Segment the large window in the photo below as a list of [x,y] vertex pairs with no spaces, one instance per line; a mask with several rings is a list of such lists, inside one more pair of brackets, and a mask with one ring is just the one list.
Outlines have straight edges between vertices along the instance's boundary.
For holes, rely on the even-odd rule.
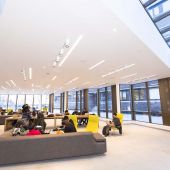
[[134,109],[136,116],[136,120],[140,121],[149,122],[148,109],[147,101],[146,92],[146,83],[138,83],[140,84],[135,84],[131,87],[133,87],[133,93],[134,105]]
[[131,86],[127,84],[128,85],[123,84],[121,85],[120,86],[120,102],[121,114],[122,112],[124,116],[124,120],[132,120],[131,111]]
[[17,102],[17,110],[20,109],[22,109],[22,107],[25,103],[25,95],[18,95]]
[[161,109],[160,98],[158,85],[158,81],[150,81],[152,82],[148,82],[149,92],[150,104],[151,120],[152,123],[163,124],[162,120]]
[[101,88],[100,90],[99,88],[99,94],[100,108],[100,117],[105,118],[106,118],[106,93],[105,88]]
[[108,114],[108,118],[111,119],[112,119],[112,96],[111,87],[107,87],[107,100]]
[[26,95],[26,105],[27,103],[30,107],[31,109],[33,106],[33,95]]
[[68,93],[68,109],[70,113],[74,112],[76,108],[76,91],[71,91],[69,92]]
[[8,95],[0,95],[0,107],[2,107],[2,109],[7,109]]
[[92,113],[97,114],[97,89],[89,89],[88,92],[88,103],[89,113]]
[[34,106],[33,107],[37,110],[41,110],[41,95],[34,95]]
[[16,105],[17,95],[9,95],[8,105],[8,109],[13,109],[11,110],[16,111]]
[[77,91],[77,111],[80,112],[81,108],[81,99],[80,101],[81,98],[80,91]]
[[61,112],[60,109],[60,101],[61,97],[60,94],[55,94],[54,97],[54,113],[60,113]]
[[43,110],[47,110],[48,112],[49,106],[49,95],[42,95],[42,108]]

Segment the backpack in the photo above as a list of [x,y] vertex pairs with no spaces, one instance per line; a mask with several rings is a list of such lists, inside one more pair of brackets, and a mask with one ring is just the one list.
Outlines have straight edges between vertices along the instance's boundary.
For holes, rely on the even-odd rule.
[[109,133],[110,127],[111,126],[107,125],[103,127],[102,132],[102,133],[105,137],[109,136]]

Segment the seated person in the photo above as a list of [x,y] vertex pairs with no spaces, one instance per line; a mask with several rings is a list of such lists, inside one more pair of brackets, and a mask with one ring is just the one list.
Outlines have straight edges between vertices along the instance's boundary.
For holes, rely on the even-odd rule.
[[[81,125],[82,124],[87,125],[88,121],[88,118],[84,118],[80,119],[78,124]],[[82,112],[81,116],[82,115],[86,115],[84,114],[88,113],[87,109],[85,108]]]
[[64,112],[65,115],[69,115],[71,114],[67,111],[69,110],[65,110],[65,114]]
[[38,112],[36,121],[35,122],[35,128],[37,126],[41,126],[42,128],[41,132],[42,130],[42,134],[45,130],[46,126],[46,122],[44,120],[44,116],[43,112]]
[[117,128],[118,129],[120,134],[122,134],[122,126],[120,121],[118,117],[117,118],[117,113],[113,113],[113,120],[112,121],[108,121],[106,122],[108,126],[109,124],[110,128]]
[[64,116],[63,121],[62,119],[62,124],[64,131],[64,133],[77,132],[77,131],[72,120],[71,119],[70,120],[68,116]]
[[78,115],[78,111],[76,110],[71,114],[74,115]]

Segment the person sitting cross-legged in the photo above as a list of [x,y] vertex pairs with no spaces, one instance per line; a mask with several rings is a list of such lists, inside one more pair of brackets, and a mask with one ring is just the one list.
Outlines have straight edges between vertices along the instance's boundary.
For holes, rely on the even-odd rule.
[[117,113],[113,113],[113,120],[112,121],[108,121],[106,122],[109,127],[112,128],[117,128],[118,129],[120,134],[122,134],[122,126],[120,120],[117,116]]

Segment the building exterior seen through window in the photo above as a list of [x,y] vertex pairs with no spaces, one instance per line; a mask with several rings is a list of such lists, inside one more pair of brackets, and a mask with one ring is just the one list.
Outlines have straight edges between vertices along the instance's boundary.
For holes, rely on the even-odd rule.
[[22,106],[26,103],[31,107],[31,111],[34,107],[34,109],[39,110],[43,110],[44,107],[46,107],[48,111],[49,105],[49,95],[31,95],[27,94],[29,95],[21,94],[23,95],[18,94],[18,95],[11,94],[9,95],[0,95],[0,107],[2,107],[4,109],[12,109],[14,111],[18,111],[18,109],[22,109]]
[[98,106],[97,101],[97,89],[88,89],[88,105],[89,113],[98,114],[98,112],[97,109],[98,111],[97,106]]
[[76,107],[76,91],[72,91],[68,92],[68,109],[69,113],[71,113],[75,111]]
[[61,95],[59,94],[54,94],[54,108],[53,112],[56,113],[60,113],[61,111],[60,112],[61,107],[60,109],[60,103]]
[[120,109],[122,114],[123,112],[124,116],[124,120],[132,120],[132,116],[130,115],[132,114],[131,109],[131,86],[129,85],[120,85]]

